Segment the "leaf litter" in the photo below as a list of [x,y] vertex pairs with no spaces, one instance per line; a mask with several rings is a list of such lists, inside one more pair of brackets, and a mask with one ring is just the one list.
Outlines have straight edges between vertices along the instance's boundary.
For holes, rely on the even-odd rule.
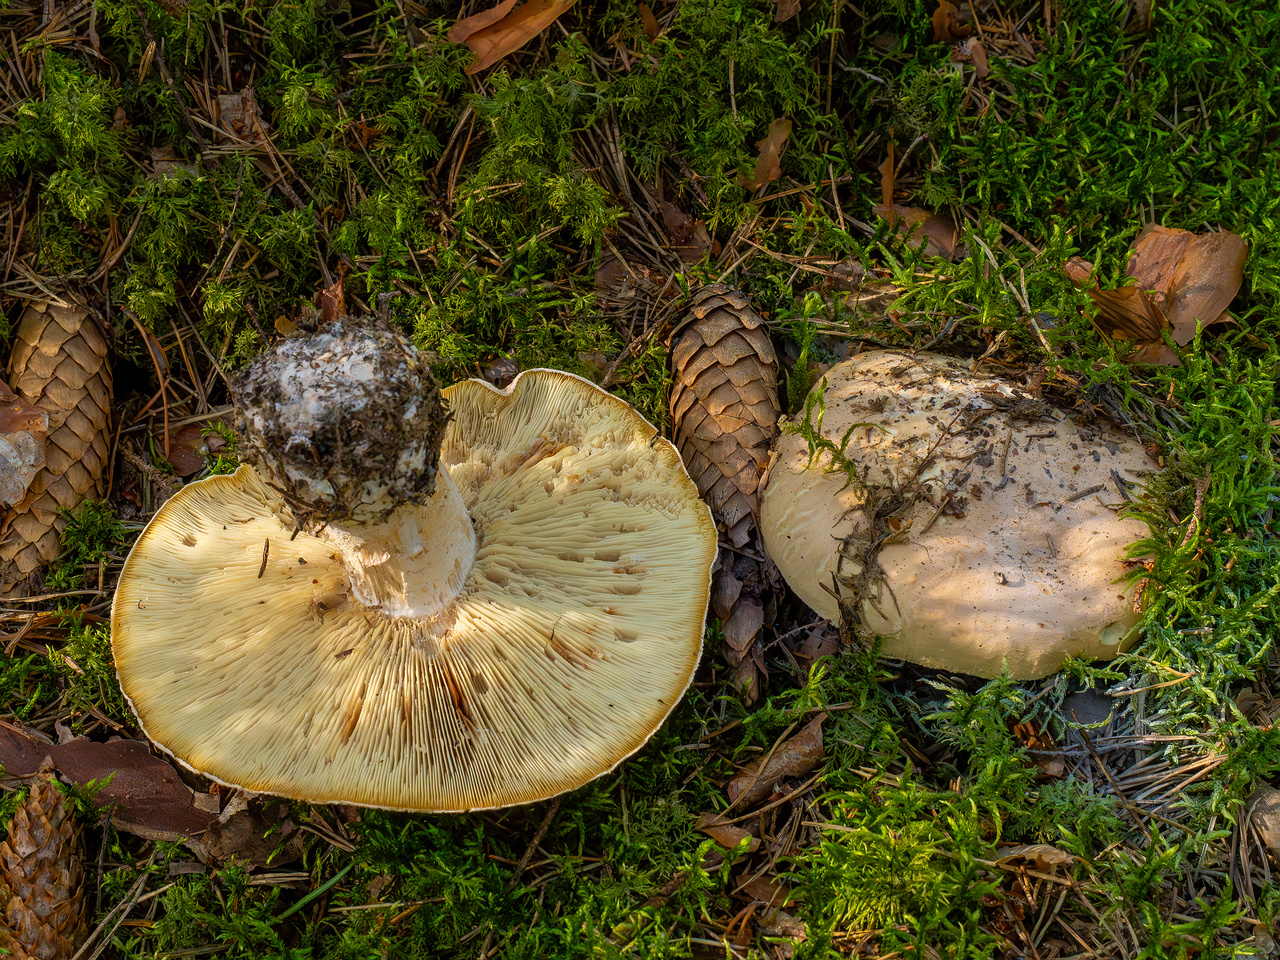
[[1179,356],[1163,341],[1166,331],[1179,348],[1190,344],[1198,329],[1233,322],[1228,308],[1240,290],[1249,246],[1238,234],[1228,231],[1199,234],[1149,223],[1132,243],[1126,272],[1135,284],[1103,291],[1096,284],[1086,287],[1094,266],[1081,258],[1071,258],[1063,268],[1074,284],[1083,288],[1099,309],[1094,321],[1101,332],[1112,339],[1133,340],[1136,346],[1127,358],[1130,362],[1180,366]]

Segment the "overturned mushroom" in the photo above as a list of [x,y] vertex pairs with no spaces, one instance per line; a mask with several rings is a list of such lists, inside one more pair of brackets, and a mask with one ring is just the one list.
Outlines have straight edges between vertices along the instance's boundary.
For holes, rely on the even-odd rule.
[[677,703],[697,667],[717,532],[674,450],[634,409],[586,381],[558,371],[528,370],[503,391],[474,380],[444,390],[448,415],[424,363],[398,335],[345,322],[318,336],[288,340],[253,365],[237,386],[244,450],[260,466],[190,484],[164,506],[143,533],[126,564],[113,609],[113,646],[122,686],[148,736],[192,769],[229,784],[300,799],[424,811],[463,811],[531,802],[570,790],[612,769],[646,742]]
[[789,584],[819,615],[883,638],[883,655],[943,669],[991,678],[1007,667],[1016,679],[1038,678],[1058,670],[1066,656],[1111,658],[1136,639],[1137,612],[1132,588],[1123,584],[1125,549],[1147,531],[1142,522],[1117,515],[1132,483],[1157,467],[1137,443],[1105,425],[1079,426],[1063,414],[992,377],[970,374],[964,362],[933,354],[871,351],[832,367],[810,397],[807,424],[780,437],[763,496],[761,528],[768,550]]

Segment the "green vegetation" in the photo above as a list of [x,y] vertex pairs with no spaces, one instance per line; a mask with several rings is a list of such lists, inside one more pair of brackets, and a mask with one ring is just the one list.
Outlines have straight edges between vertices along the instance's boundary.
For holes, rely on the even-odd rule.
[[[806,681],[773,644],[767,698],[750,708],[737,699],[711,643],[698,686],[652,743],[619,770],[563,799],[533,850],[547,806],[449,818],[292,807],[290,825],[306,828],[300,861],[214,864],[201,873],[168,873],[194,853],[112,830],[89,832],[97,918],[145,890],[150,898],[113,917],[103,937],[118,957],[303,958],[1033,956],[1220,957],[1267,954],[1258,930],[1280,917],[1280,888],[1243,832],[1245,800],[1280,773],[1280,732],[1257,706],[1280,697],[1280,549],[1276,540],[1280,299],[1280,17],[1268,0],[1171,0],[1156,5],[1151,30],[1125,29],[1136,12],[1113,0],[973,5],[992,72],[983,79],[932,36],[933,0],[814,0],[782,24],[764,0],[652,2],[662,33],[650,40],[636,2],[583,0],[540,38],[477,79],[463,74],[470,55],[443,36],[460,11],[437,3],[102,0],[66,11],[57,43],[41,34],[42,6],[24,2],[5,10],[0,172],[15,250],[6,275],[5,334],[40,277],[85,289],[114,324],[122,445],[159,468],[160,415],[225,402],[223,374],[257,352],[341,275],[350,308],[381,313],[435,353],[442,380],[476,375],[495,360],[567,369],[608,385],[666,428],[669,379],[662,337],[688,290],[721,277],[749,292],[797,363],[785,383],[790,409],[804,414],[810,367],[841,343],[922,346],[1036,372],[1047,400],[1125,423],[1168,464],[1133,510],[1152,531],[1131,553],[1146,601],[1140,645],[1110,664],[1075,663],[1042,683],[979,682],[883,661],[856,647],[821,663]],[[55,722],[100,739],[134,723],[114,681],[105,616],[127,538],[151,510],[148,476],[119,469],[111,504],[87,504],[68,525],[48,591],[91,593],[5,615],[0,687],[5,719],[55,734]],[[1195,339],[1178,368],[1130,368],[1091,322],[1092,304],[1060,271],[1067,257],[1090,259],[1103,286],[1120,284],[1131,240],[1151,220],[1173,227],[1234,229],[1251,247],[1234,320]],[[725,810],[727,780],[824,709],[824,756],[810,775],[782,783],[796,794],[752,821],[766,842],[728,852],[695,827],[700,814]],[[890,141],[896,146],[898,200],[952,218],[966,246],[954,263],[927,257],[873,215]],[[780,177],[752,196],[743,185],[770,122],[792,119]],[[833,263],[863,264],[868,288],[901,287],[891,311],[860,309],[835,291]],[[758,877],[787,885],[795,927],[771,926],[744,886]],[[171,387],[145,414],[150,447],[129,431],[159,386],[139,324],[164,347]],[[658,204],[706,230],[708,256],[689,264],[671,248],[682,245]],[[1074,714],[1081,697],[1108,691],[1113,727]],[[808,621],[784,597],[769,641]],[[1053,847],[1055,867],[1000,852],[1028,843]],[[234,445],[224,429],[212,472],[234,470]],[[620,286],[595,281],[613,259],[628,265]]]

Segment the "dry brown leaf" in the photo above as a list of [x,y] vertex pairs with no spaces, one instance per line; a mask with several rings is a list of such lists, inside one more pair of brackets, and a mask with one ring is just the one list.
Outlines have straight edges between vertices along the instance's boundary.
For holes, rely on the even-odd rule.
[[752,835],[749,831],[736,825],[723,822],[721,815],[705,813],[700,815],[695,824],[695,828],[705,833],[727,850],[733,850],[745,839],[750,839],[746,852],[751,853],[755,852],[760,846],[760,840]]
[[1063,271],[1077,288],[1082,288],[1089,283],[1094,264],[1079,257],[1072,257],[1063,264]]
[[49,748],[59,774],[67,779],[82,785],[95,780],[112,779],[95,795],[94,802],[100,808],[109,808],[116,826],[149,839],[180,839],[204,831],[218,817],[195,807],[195,796],[169,764],[152,755],[145,744],[136,741],[116,740],[100,743],[81,738]]
[[220,863],[232,860],[249,865],[274,867],[297,860],[302,854],[302,833],[289,818],[289,806],[283,803],[271,803],[261,810],[255,805],[242,808],[222,822],[216,819],[199,838],[185,842],[202,863]]
[[1192,236],[1189,231],[1167,228],[1157,224],[1150,224],[1134,239],[1125,272],[1136,281],[1136,286],[1145,290],[1167,291],[1171,286],[1179,262],[1185,254],[1188,242]]
[[1107,337],[1132,340],[1142,343],[1161,342],[1161,333],[1169,324],[1160,308],[1144,290],[1135,285],[1108,290],[1093,289],[1086,292],[1099,308],[1095,323]]
[[1198,320],[1203,327],[1228,320],[1227,309],[1243,284],[1243,270],[1248,254],[1248,246],[1240,236],[1230,232],[1218,232],[1191,237],[1165,297],[1164,312],[1173,328],[1173,340],[1183,347],[1194,338]]
[[483,378],[500,389],[505,389],[521,373],[521,367],[518,361],[510,356],[501,356],[496,358],[487,365],[482,372]]
[[475,61],[465,71],[468,76],[482,71],[523,46],[574,6],[575,0],[530,0],[512,10],[514,0],[506,0],[496,8],[458,22],[447,34],[449,41],[466,44],[475,56]]
[[1226,312],[1243,282],[1243,270],[1249,247],[1237,234],[1225,231],[1199,235],[1183,230],[1151,224],[1134,240],[1126,272],[1137,281],[1137,288],[1151,292],[1149,299],[1156,305],[1171,327],[1174,341],[1183,347],[1194,338],[1197,321],[1205,327],[1231,319]]
[[169,764],[151,754],[146,744],[137,741],[117,740],[101,743],[81,737],[59,745],[39,741],[6,724],[0,731],[0,763],[11,776],[29,776],[35,773],[46,756],[50,757],[56,769],[64,779],[81,786],[111,778],[95,795],[94,802],[101,809],[109,811],[117,827],[149,839],[178,840],[200,833],[217,819],[217,814],[197,809],[194,794]]
[[208,447],[203,436],[206,423],[192,423],[171,434],[169,453],[167,459],[178,476],[187,477],[204,469],[207,462]]
[[785,22],[798,14],[800,7],[800,0],[777,0],[774,22],[779,23]]
[[972,32],[972,28],[961,22],[958,6],[948,0],[938,0],[938,6],[932,16],[933,38],[935,43],[950,42],[968,37]]
[[753,174],[750,178],[745,177],[739,178],[742,185],[752,192],[775,180],[781,175],[780,158],[781,152],[792,130],[792,122],[785,117],[772,122],[765,137],[756,143],[759,155]]
[[814,664],[823,657],[834,656],[838,654],[841,648],[837,634],[832,630],[825,627],[821,627],[811,631],[795,648],[793,652],[797,660],[806,671],[811,670]]
[[1164,341],[1141,344],[1124,359],[1127,363],[1172,366],[1180,366],[1182,362],[1176,351],[1170,348]]
[[1065,773],[1065,762],[1058,753],[1059,748],[1052,735],[1033,720],[1014,724],[1012,732],[1019,744],[1028,750],[1030,760],[1038,769],[1038,777],[1042,779],[1060,779]]
[[784,777],[800,778],[812,771],[824,757],[822,727],[827,715],[822,712],[796,735],[776,747],[763,770],[747,769],[737,774],[729,783],[727,789],[730,800],[737,808],[749,809],[768,796]]
[[464,43],[468,38],[481,30],[499,23],[515,6],[518,0],[502,0],[504,1],[491,8],[458,21],[449,30],[446,35],[449,41],[456,44]]
[[918,247],[923,241],[925,256],[953,259],[960,245],[960,235],[950,220],[921,208],[896,205],[889,209],[882,205],[876,205],[872,212],[891,223],[897,231],[903,234],[905,242],[912,247]]
[[900,232],[905,234],[906,242],[915,247],[924,242],[926,255],[951,259],[957,252],[960,245],[958,232],[949,220],[921,208],[900,206],[893,202],[895,165],[894,144],[892,140],[888,142],[887,158],[878,168],[881,175],[882,202],[872,208],[875,214],[888,221]]
[[656,40],[660,33],[660,26],[652,10],[647,3],[641,2],[639,5],[639,13],[642,23],[644,31],[650,41]]
[[218,115],[218,122],[224,134],[223,140],[234,140],[251,143],[260,143],[265,141],[265,136],[262,113],[253,87],[249,86],[236,93],[223,94],[217,95]]
[[670,201],[658,201],[657,207],[671,243],[675,245],[687,244],[693,236],[693,227],[695,220]]
[[998,848],[995,863],[1007,863],[1014,860],[1022,860],[1033,862],[1038,869],[1050,872],[1059,865],[1068,865],[1074,862],[1074,856],[1051,845],[1045,844],[1030,844]]
[[[1167,328],[1176,344],[1185,346],[1194,338],[1197,327],[1232,321],[1227,309],[1243,283],[1243,270],[1249,247],[1237,234],[1225,231],[1200,235],[1152,224],[1145,228],[1133,243],[1126,271],[1137,283],[1112,290],[1086,289],[1090,297],[1100,308],[1094,323],[1108,337],[1135,340],[1136,350],[1126,358],[1129,362],[1168,365],[1181,364],[1177,354],[1164,342],[1163,333]],[[1084,288],[1093,267],[1077,257],[1064,263],[1064,271],[1078,287]]]
[[[792,941],[801,942],[807,939],[807,929],[803,921],[781,909],[771,908],[760,917],[759,931],[762,936],[774,938],[786,938]],[[793,944],[784,942],[777,944],[776,948],[784,958],[793,956],[795,951]]]
[[881,176],[881,206],[889,210],[894,206],[895,147],[894,140],[889,140],[887,147],[887,155],[885,161],[877,168]]
[[1257,834],[1274,862],[1280,866],[1280,791],[1268,785],[1263,785],[1257,789],[1248,802],[1247,807],[1250,825]]
[[792,893],[785,885],[773,877],[765,876],[752,876],[743,872],[735,880],[739,887],[735,894],[740,898],[762,903],[769,907],[779,907],[789,902]]
[[968,62],[972,64],[979,79],[989,76],[990,70],[985,48],[978,38],[969,38],[956,45],[953,51],[952,60],[956,62]]

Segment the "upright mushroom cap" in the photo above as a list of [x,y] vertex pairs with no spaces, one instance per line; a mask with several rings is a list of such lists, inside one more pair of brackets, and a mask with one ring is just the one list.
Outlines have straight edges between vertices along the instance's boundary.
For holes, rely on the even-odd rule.
[[[470,515],[476,551],[458,555],[460,587],[436,614],[394,616],[357,599],[340,549],[328,531],[295,533],[294,515],[251,468],[191,484],[166,503],[144,531],[125,565],[112,616],[114,652],[122,686],[148,736],[189,767],[225,783],[299,799],[435,812],[485,809],[536,801],[574,788],[616,767],[653,735],[688,686],[698,662],[717,532],[675,450],[631,407],[582,379],[555,371],[536,369],[501,391],[475,380],[445,390],[451,413],[441,452],[440,482],[450,476]],[[409,555],[426,557],[444,546],[428,521],[397,513],[395,537]]]
[[1147,531],[1140,521],[1118,516],[1125,486],[1157,468],[1137,443],[1105,425],[1081,427],[1060,412],[1015,391],[998,379],[969,373],[964,362],[932,354],[871,351],[832,367],[813,392],[813,447],[800,432],[784,433],[777,444],[763,499],[761,529],[770,554],[795,592],[819,614],[837,623],[845,616],[866,633],[883,637],[883,655],[952,671],[990,677],[1007,667],[1016,679],[1038,678],[1058,670],[1066,656],[1112,658],[1134,640],[1137,617],[1132,589],[1123,585],[1125,548]]

